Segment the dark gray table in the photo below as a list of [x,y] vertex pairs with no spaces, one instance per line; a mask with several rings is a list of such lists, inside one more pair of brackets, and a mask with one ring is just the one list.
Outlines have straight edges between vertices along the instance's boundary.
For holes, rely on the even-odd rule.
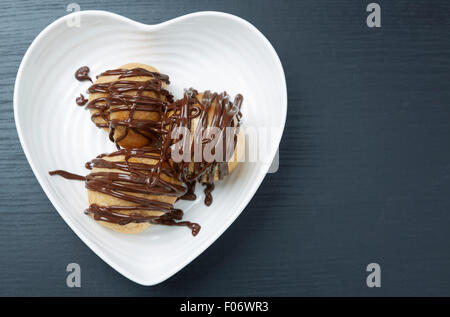
[[[154,287],[142,287],[124,278],[101,260],[77,238],[54,209],[37,182],[22,151],[15,128],[12,105],[14,80],[21,59],[32,40],[47,25],[64,14],[69,1],[24,1],[2,0],[0,4],[0,145],[0,295],[120,295],[124,296],[269,295],[450,295],[450,68],[450,1],[378,1],[382,8],[382,28],[369,30],[365,22],[367,1],[271,1],[267,0],[225,1],[212,0],[180,1],[78,1],[83,10],[100,9],[115,12],[144,23],[153,24],[188,13],[203,10],[219,10],[242,16],[260,29],[272,43],[281,58],[286,73],[289,101],[286,128],[281,144],[279,172],[268,176],[244,212],[222,237],[191,264],[166,282]],[[66,287],[66,264],[76,262],[82,266],[82,287],[77,289]],[[366,264],[378,262],[382,269],[382,288],[366,287]]]

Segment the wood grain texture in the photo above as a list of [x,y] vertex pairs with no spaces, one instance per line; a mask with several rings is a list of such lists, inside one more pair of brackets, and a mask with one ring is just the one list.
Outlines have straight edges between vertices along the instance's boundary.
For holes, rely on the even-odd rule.
[[[235,14],[251,22],[265,34],[277,50],[285,69],[288,88],[288,118],[280,149],[280,168],[277,174],[268,175],[248,207],[218,241],[187,267],[164,283],[154,287],[142,287],[127,280],[102,261],[80,241],[59,216],[39,186],[22,151],[15,128],[13,114],[13,85],[20,61],[31,42],[44,27],[65,14],[66,3],[59,1],[24,1],[2,0],[0,6],[0,112],[0,202],[0,295],[125,296],[202,296],[399,295],[450,295],[450,150],[448,144],[450,130],[450,1],[378,1],[382,8],[382,29],[368,29],[365,23],[367,1],[196,0],[192,1],[159,0],[147,1],[77,1],[83,10],[96,9],[108,10],[141,22],[152,24],[200,10],[218,10]],[[65,286],[65,266],[71,262],[80,263],[82,270],[82,288],[70,289]],[[367,289],[365,266],[371,262],[381,263],[382,271],[382,288]]]

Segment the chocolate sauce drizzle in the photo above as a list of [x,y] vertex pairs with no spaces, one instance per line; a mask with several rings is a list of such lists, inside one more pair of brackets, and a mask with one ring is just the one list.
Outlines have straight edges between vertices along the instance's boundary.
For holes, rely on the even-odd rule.
[[79,98],[78,96],[76,99],[76,104],[80,106],[84,106],[88,101],[88,99],[86,99],[81,93]]
[[[109,128],[111,141],[118,143],[127,137],[129,130],[143,136],[149,140],[150,144],[159,138],[161,125],[159,120],[141,119],[134,118],[134,114],[138,111],[153,112],[159,115],[162,113],[169,103],[173,102],[173,97],[167,89],[163,88],[163,84],[170,84],[169,77],[163,74],[152,72],[142,68],[135,68],[133,69],[121,69],[109,70],[96,77],[98,78],[104,76],[119,76],[118,80],[111,82],[94,84],[88,88],[88,93],[103,93],[107,96],[93,99],[87,104],[86,109],[92,109],[96,110],[91,116],[91,120],[100,128]],[[120,111],[128,111],[128,118],[124,120],[112,119],[110,114]],[[120,126],[125,128],[124,133],[114,140],[114,130]],[[150,79],[146,81],[137,81],[127,80],[127,78],[138,76],[149,77]],[[152,92],[156,94],[156,97],[152,97],[143,95],[144,92]]]
[[205,189],[204,191],[205,195],[205,199],[204,201],[205,205],[210,206],[212,203],[213,199],[212,194],[213,189],[214,191],[215,186],[213,182],[208,182],[210,183],[205,183]]
[[[133,206],[100,206],[92,203],[84,213],[92,215],[96,221],[104,221],[121,225],[132,223],[148,222],[154,224],[160,224],[172,226],[185,226],[191,229],[192,235],[196,236],[201,228],[199,224],[186,221],[179,222],[184,214],[181,210],[173,208],[172,204],[140,196],[138,194],[173,196],[178,197],[184,194],[186,190],[183,186],[162,179],[161,174],[173,179],[173,172],[168,164],[153,164],[144,163],[143,159],[150,159],[159,161],[160,150],[156,148],[144,148],[140,149],[122,149],[110,154],[101,154],[86,164],[87,169],[99,168],[119,171],[97,172],[92,172],[85,177],[59,170],[50,172],[49,175],[59,175],[68,179],[84,180],[86,189],[105,194],[133,203]],[[154,211],[163,212],[161,216],[142,215],[141,211]],[[105,157],[111,158],[117,156],[124,156],[124,160],[116,161],[108,161]]]
[[92,80],[89,76],[90,68],[86,66],[81,66],[75,73],[75,78],[79,81],[84,81],[88,80],[92,82]]
[[49,175],[53,176],[54,175],[59,175],[67,179],[74,180],[78,180],[85,181],[86,179],[85,177],[62,170],[54,170],[56,171],[51,171],[50,170]]
[[196,182],[194,181],[190,182],[185,182],[185,184],[187,188],[186,193],[182,196],[177,199],[183,200],[187,200],[192,201],[196,200],[197,197],[194,192],[195,192],[195,188]]

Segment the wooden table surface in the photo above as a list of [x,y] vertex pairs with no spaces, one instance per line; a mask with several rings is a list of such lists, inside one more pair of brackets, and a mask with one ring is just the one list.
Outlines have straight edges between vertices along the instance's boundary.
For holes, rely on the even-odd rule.
[[[98,9],[111,11],[144,23],[153,24],[195,11],[216,10],[235,14],[251,22],[265,34],[277,51],[284,66],[288,87],[288,116],[280,150],[280,168],[277,173],[268,175],[247,208],[236,221],[210,248],[184,269],[162,284],[152,287],[139,286],[116,272],[93,253],[67,226],[45,195],[34,176],[21,148],[14,123],[13,106],[13,87],[19,64],[27,48],[40,31],[56,19],[66,14],[67,1],[24,1],[2,0],[0,4],[0,146],[0,295],[125,296],[216,296],[385,295],[450,295],[450,88],[450,1],[380,1],[382,28],[368,29],[366,22],[368,1],[194,0],[110,1],[78,0],[82,10]],[[82,270],[82,288],[66,287],[66,265],[72,262],[80,263]],[[366,265],[372,262],[381,264],[381,288],[367,288],[366,283]]]

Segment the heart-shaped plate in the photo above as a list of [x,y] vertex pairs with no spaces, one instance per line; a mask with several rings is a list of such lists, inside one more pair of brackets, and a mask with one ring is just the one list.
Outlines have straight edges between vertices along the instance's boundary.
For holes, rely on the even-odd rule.
[[[275,154],[283,132],[287,108],[287,94],[283,68],[275,51],[267,39],[250,23],[233,15],[217,12],[200,12],[183,16],[157,25],[145,25],[112,13],[101,11],[81,11],[58,19],[41,32],[28,49],[21,63],[15,83],[14,104],[15,121],[22,146],[33,171],[46,194],[64,220],[83,241],[100,257],[127,278],[144,285],[154,285],[170,277],[199,255],[226,230],[247,205],[261,183]],[[270,137],[265,140],[266,152],[255,162],[240,163],[234,173],[221,182],[217,183],[212,206],[205,207],[200,187],[197,192],[199,198],[193,202],[181,202],[176,204],[185,211],[184,219],[200,223],[202,228],[196,238],[184,227],[151,226],[147,231],[136,235],[124,235],[105,229],[82,213],[88,204],[84,183],[48,175],[49,170],[62,169],[86,176],[84,163],[101,153],[113,151],[115,146],[108,140],[107,133],[95,127],[90,120],[89,113],[75,104],[75,98],[89,87],[89,83],[76,81],[73,74],[79,66],[89,65],[92,76],[130,62],[137,62],[151,65],[170,76],[171,84],[169,88],[178,99],[186,88],[193,87],[199,90],[227,91],[233,96],[237,93],[243,94],[243,128],[271,128]]]

